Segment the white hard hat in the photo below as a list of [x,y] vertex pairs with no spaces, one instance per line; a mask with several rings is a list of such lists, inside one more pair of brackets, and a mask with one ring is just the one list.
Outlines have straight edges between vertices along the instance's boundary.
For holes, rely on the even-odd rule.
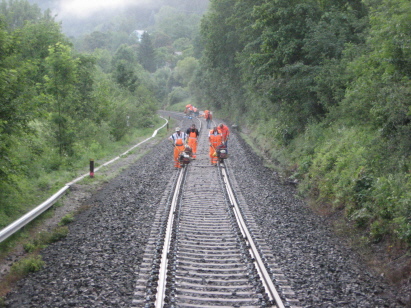
[[175,131],[180,131],[180,128],[178,127],[176,127]]

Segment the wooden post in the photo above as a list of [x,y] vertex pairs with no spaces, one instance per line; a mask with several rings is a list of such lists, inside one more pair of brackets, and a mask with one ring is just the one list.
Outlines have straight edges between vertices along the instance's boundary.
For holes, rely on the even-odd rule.
[[94,176],[94,159],[90,159],[90,177],[93,178]]

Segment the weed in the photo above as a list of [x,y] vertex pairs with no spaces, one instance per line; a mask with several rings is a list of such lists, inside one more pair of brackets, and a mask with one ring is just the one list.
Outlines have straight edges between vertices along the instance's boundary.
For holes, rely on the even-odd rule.
[[56,242],[67,236],[68,232],[69,232],[68,227],[64,226],[60,226],[52,231],[53,232],[42,232],[38,233],[36,237],[31,241],[23,244],[23,247],[26,252],[30,253],[44,248],[49,244]]
[[28,253],[34,252],[37,248],[37,247],[34,243],[30,242],[31,243],[27,243],[23,244],[23,246],[24,250]]
[[68,235],[69,231],[68,227],[67,226],[64,226],[57,228],[51,233],[50,232],[50,236],[48,239],[48,243],[53,243],[58,241],[64,238]]
[[388,229],[387,222],[386,222],[382,220],[377,220],[373,222],[370,227],[370,235],[374,242],[377,243],[381,241],[384,237],[384,236],[388,234]]
[[44,265],[44,261],[43,261],[41,256],[40,255],[36,255],[34,256],[32,255],[19,261],[12,265],[11,270],[11,274],[19,277],[23,277],[30,273],[35,272],[36,272],[42,269]]
[[72,213],[68,213],[70,214],[65,215],[61,220],[59,224],[59,226],[64,226],[74,221],[74,217]]

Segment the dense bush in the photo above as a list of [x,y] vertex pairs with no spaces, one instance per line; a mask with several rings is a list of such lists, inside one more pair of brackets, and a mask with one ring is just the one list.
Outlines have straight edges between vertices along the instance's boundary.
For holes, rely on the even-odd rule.
[[[126,11],[105,12],[101,15],[89,17],[82,28],[78,26],[85,21],[75,18],[63,21],[68,32],[81,28],[81,36],[68,38],[62,31],[61,24],[55,21],[49,10],[42,12],[36,4],[32,4],[27,0],[0,1],[0,229],[43,201],[62,186],[87,168],[90,158],[97,160],[117,155],[124,146],[145,134],[159,121],[156,112],[160,105],[181,102],[189,97],[188,86],[197,67],[198,61],[192,57],[195,49],[199,53],[198,36],[198,25],[201,14],[207,6],[207,0],[198,2],[194,5],[183,1],[174,1],[172,7],[153,2],[144,12],[155,13],[149,21],[139,4],[131,4]],[[146,30],[141,38],[135,35],[136,26]],[[49,6],[51,1],[39,1],[43,8]],[[140,25],[143,17],[147,19],[145,25]],[[179,63],[179,72],[175,73],[175,67]]]
[[168,98],[168,103],[169,105],[173,105],[181,102],[186,100],[189,96],[189,92],[184,88],[180,87],[176,87],[169,93]]
[[328,207],[329,212],[343,211],[347,219],[367,232],[371,240],[378,241],[388,237],[411,244],[411,205],[409,196],[411,157],[411,117],[411,60],[411,7],[408,0],[354,1],[291,1],[212,0],[209,12],[202,21],[202,33],[205,49],[194,89],[199,101],[207,101],[213,110],[229,116],[232,121],[244,121],[252,128],[251,133],[254,142],[258,143],[265,153],[283,164],[290,172],[289,176],[300,181],[300,190],[302,194],[311,196],[321,208]]
[[[67,180],[73,179],[76,169],[85,167],[90,157],[97,158],[107,154],[113,147],[113,141],[120,141],[138,130],[151,126],[156,122],[155,114],[158,104],[152,91],[155,87],[150,75],[137,62],[136,50],[126,44],[120,45],[115,53],[97,49],[95,54],[80,54],[74,51],[70,42],[61,31],[60,26],[47,12],[43,14],[36,6],[23,0],[3,2],[0,8],[0,108],[0,229],[48,196]],[[13,15],[14,11],[26,12],[24,23],[19,21],[22,16]]]

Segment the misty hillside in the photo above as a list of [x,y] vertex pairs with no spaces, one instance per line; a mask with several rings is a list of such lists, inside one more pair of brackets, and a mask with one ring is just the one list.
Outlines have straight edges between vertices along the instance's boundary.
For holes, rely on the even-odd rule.
[[162,7],[167,6],[174,8],[183,13],[203,15],[207,9],[209,0],[174,0],[134,1],[130,4],[120,5],[114,8],[102,8],[91,11],[85,16],[75,13],[65,12],[62,8],[61,4],[63,0],[29,0],[30,3],[36,4],[43,10],[51,9],[53,16],[56,16],[56,20],[62,22],[62,28],[64,33],[69,36],[74,37],[95,31],[124,31],[130,33],[135,30],[140,29],[146,29],[154,24],[154,16]]

